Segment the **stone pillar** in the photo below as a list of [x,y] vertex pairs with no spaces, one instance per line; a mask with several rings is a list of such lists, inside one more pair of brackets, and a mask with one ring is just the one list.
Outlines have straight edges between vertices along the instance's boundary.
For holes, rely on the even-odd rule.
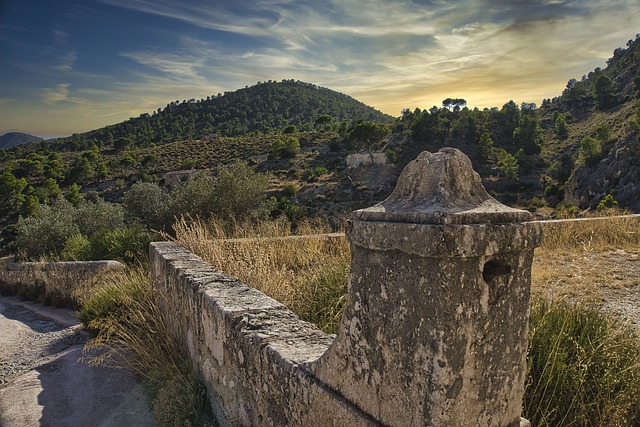
[[423,152],[404,169],[392,194],[384,202],[355,212],[347,234],[351,244],[352,260],[348,297],[343,318],[336,339],[328,351],[310,369],[316,377],[383,425],[396,426],[520,426],[525,377],[530,291],[530,272],[534,248],[542,242],[541,225],[531,222],[531,213],[504,206],[488,195],[468,158],[460,150],[445,148],[436,153]]

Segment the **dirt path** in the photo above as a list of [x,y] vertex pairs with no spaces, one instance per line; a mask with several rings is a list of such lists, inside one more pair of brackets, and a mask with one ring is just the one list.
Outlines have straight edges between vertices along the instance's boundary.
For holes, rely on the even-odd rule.
[[0,427],[49,426],[154,426],[153,417],[146,403],[143,389],[133,378],[120,371],[90,366],[79,361],[83,344],[87,338],[70,310],[58,309],[21,301],[12,297],[0,297]]

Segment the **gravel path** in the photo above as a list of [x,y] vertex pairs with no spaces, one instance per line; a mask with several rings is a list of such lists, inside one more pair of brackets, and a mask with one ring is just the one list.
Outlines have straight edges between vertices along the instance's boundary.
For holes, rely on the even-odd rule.
[[50,308],[9,297],[0,297],[0,391],[0,427],[47,426],[154,426],[153,417],[146,403],[143,389],[132,377],[121,371],[91,366],[78,361],[87,337],[70,310]]

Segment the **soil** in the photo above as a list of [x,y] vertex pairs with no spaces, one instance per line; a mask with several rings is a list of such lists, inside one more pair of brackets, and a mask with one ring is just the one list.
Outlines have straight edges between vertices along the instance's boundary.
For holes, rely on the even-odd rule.
[[147,405],[142,387],[132,376],[123,371],[91,366],[81,361],[82,349],[87,337],[71,310],[48,307],[10,297],[0,297],[0,401],[0,425],[4,427],[25,426],[87,426],[91,425],[110,426],[154,426],[153,416]]

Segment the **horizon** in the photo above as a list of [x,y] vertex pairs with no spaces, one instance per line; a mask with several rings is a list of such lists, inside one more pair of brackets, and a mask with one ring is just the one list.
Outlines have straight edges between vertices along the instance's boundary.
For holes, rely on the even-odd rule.
[[204,98],[254,85],[259,81],[293,79],[311,83],[343,93],[396,118],[405,107],[427,109],[450,97],[467,99],[469,108],[500,107],[510,100],[540,104],[543,99],[559,96],[570,78],[578,79],[597,67],[604,68],[614,50],[636,36],[640,14],[636,0],[586,0],[579,3],[569,0],[539,0],[523,3],[495,0],[441,2],[434,0],[400,0],[390,4],[382,0],[263,1],[256,4],[245,0],[210,2],[193,0],[176,3],[169,0],[62,0],[58,2],[8,0],[0,3],[0,44],[6,64],[0,70],[0,133],[21,132],[49,139],[93,130],[159,109],[176,100]]

